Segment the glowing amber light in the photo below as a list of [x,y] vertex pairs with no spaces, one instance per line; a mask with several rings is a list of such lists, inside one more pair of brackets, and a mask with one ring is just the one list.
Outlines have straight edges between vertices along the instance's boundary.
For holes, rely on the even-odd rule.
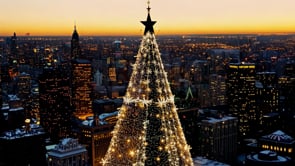
[[129,150],[129,154],[132,158],[135,154],[135,153],[132,149],[130,152]]
[[160,157],[157,157],[156,160],[159,161],[160,161]]

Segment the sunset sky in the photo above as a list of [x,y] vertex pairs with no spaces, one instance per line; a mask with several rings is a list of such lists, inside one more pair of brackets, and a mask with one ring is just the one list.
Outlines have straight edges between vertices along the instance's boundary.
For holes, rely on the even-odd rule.
[[[11,36],[15,31],[19,37],[28,33],[33,36],[40,35],[71,35],[76,21],[78,33],[83,36],[88,35],[141,35],[144,28],[139,21],[146,19],[147,12],[146,9],[147,5],[146,0],[0,0],[0,36]],[[151,18],[157,22],[154,27],[156,34],[194,34],[239,33],[295,33],[295,0],[151,0]]]

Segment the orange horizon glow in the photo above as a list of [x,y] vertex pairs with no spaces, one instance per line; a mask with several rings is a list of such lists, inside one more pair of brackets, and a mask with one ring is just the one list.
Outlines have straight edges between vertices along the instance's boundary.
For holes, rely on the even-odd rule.
[[[270,27],[272,28],[264,27],[248,27],[247,29],[243,29],[243,27],[225,27],[213,28],[207,27],[191,28],[181,28],[183,27],[173,29],[168,27],[161,27],[161,29],[155,26],[155,35],[185,35],[220,34],[295,34],[295,27],[286,27],[282,28]],[[120,29],[113,29],[109,27],[97,29],[98,28],[85,27],[81,28],[77,24],[77,30],[80,36],[131,36],[142,35],[144,28],[142,25],[138,25],[138,29],[125,27],[120,27]],[[26,31],[22,28],[23,29],[15,29],[14,31],[8,30],[4,31],[4,29],[0,34],[0,36],[12,36],[14,32],[19,36],[35,36],[71,36],[73,31],[73,27],[67,27],[52,29],[48,29],[44,28],[38,29],[34,28],[27,28],[31,30]]]
[[[87,3],[77,0],[53,0],[49,1],[31,0],[11,0],[1,2],[0,11],[0,36],[11,36],[15,31],[18,36],[26,36],[28,33],[31,36],[71,36],[75,22],[80,36],[115,36],[142,35],[144,27],[139,21],[146,20],[147,8],[146,0],[126,0],[122,1],[116,0],[88,0]],[[293,8],[295,5],[295,0],[238,0],[224,0],[212,1],[190,0],[177,1],[163,0],[151,0],[151,19],[157,21],[154,27],[156,35],[176,35],[199,34],[258,34],[295,33],[295,11]]]

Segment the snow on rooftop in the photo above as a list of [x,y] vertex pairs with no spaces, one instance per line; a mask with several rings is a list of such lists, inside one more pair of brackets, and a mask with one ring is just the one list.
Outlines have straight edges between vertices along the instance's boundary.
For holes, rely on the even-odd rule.
[[194,166],[229,166],[228,164],[222,163],[217,161],[211,160],[198,156],[199,157],[193,158]]
[[287,142],[294,141],[294,139],[290,136],[286,134],[282,131],[280,130],[278,130],[268,135],[262,137],[267,138],[271,140],[279,142]]
[[207,122],[210,123],[217,123],[230,120],[237,119],[236,117],[225,116],[221,118],[208,117],[208,120],[202,120]]

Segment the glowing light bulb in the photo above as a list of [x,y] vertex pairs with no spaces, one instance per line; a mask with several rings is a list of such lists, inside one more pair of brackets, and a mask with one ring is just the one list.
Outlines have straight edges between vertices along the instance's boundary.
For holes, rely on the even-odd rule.
[[132,150],[131,151],[130,149],[129,154],[132,158],[135,154],[136,153]]

